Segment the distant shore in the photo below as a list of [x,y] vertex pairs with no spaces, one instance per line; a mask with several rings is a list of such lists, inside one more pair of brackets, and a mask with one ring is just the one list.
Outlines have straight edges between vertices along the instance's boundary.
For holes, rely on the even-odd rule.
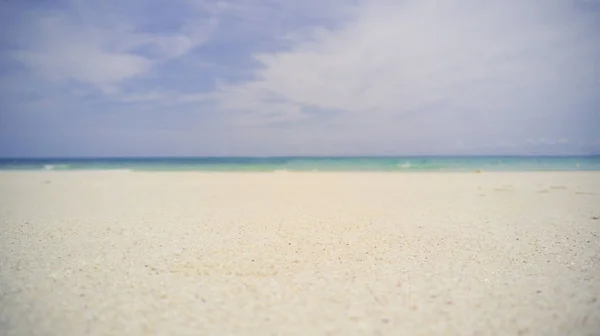
[[440,157],[279,157],[249,158],[237,157],[131,158],[27,159],[0,159],[0,170],[39,170],[43,171],[98,170],[166,171],[176,171],[261,172],[286,171],[369,172],[409,172],[418,171],[436,172],[511,171],[600,171],[600,156],[562,156],[558,157],[542,156],[485,156],[457,157],[442,156]]

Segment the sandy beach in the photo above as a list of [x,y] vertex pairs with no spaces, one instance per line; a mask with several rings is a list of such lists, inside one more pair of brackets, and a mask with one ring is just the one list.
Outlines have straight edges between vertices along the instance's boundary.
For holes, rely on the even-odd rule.
[[0,172],[0,335],[598,335],[600,326],[600,172],[497,173],[233,173],[92,171],[87,172]]

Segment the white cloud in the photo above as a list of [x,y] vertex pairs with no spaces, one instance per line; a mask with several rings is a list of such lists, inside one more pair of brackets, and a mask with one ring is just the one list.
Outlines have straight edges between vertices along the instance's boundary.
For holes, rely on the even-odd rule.
[[36,73],[54,81],[73,81],[81,83],[95,85],[106,93],[119,92],[118,85],[124,80],[146,73],[159,63],[183,56],[194,48],[207,41],[217,25],[218,21],[210,19],[198,22],[182,20],[179,31],[172,33],[145,33],[136,26],[135,18],[120,17],[118,7],[96,8],[93,4],[80,1],[72,1],[68,10],[59,11],[47,10],[37,10],[27,17],[24,23],[16,25],[14,35],[22,38],[16,43],[20,46],[9,51],[12,57]]
[[122,94],[114,98],[118,99],[118,101],[126,103],[159,103],[169,105],[204,102],[210,100],[211,95],[191,93],[193,94],[183,94],[179,92],[171,91],[146,91],[148,92]]
[[564,145],[570,143],[570,140],[566,138],[551,139],[547,139],[542,137],[542,138],[535,139],[531,139],[531,138],[526,140],[526,145],[531,146],[544,146],[551,145],[549,146],[558,145]]
[[235,32],[238,34],[257,33],[280,37],[284,36],[291,31],[318,23],[333,23],[348,17],[357,9],[356,5],[364,0],[292,1],[266,0],[259,1],[253,0],[188,0],[190,4],[201,11],[210,13],[216,17],[230,17],[234,19],[233,24],[244,29]]
[[146,92],[144,93],[130,94],[120,98],[120,101],[127,103],[153,102],[158,101],[169,99],[172,97],[172,94],[164,92]]
[[[142,133],[162,128],[167,120],[191,142],[209,129],[212,133],[197,148],[225,148],[227,153],[241,155],[471,154],[476,153],[583,152],[597,145],[599,67],[600,49],[598,13],[591,1],[575,0],[399,0],[264,1],[248,0],[192,0],[168,3],[157,0],[107,1],[67,0],[67,5],[11,2],[12,14],[0,13],[0,44],[0,66],[9,73],[0,80],[0,99],[9,107],[0,110],[32,123],[31,135],[47,128],[47,122],[32,122],[34,113],[55,116],[79,115],[57,132],[119,124],[124,134],[146,117]],[[159,131],[155,142],[171,143],[172,148],[182,148],[179,142]],[[31,71],[24,71],[14,63],[14,59]],[[105,144],[100,131],[95,142]]]
[[31,52],[16,52],[12,55],[18,60],[32,68],[37,70],[46,76],[54,80],[66,80],[70,79],[86,83],[102,85],[103,86],[114,83],[147,71],[151,65],[151,61],[147,59],[133,54],[105,52],[101,50],[87,49],[83,48],[79,50],[69,49],[54,50],[49,48],[43,51]]
[[385,1],[369,2],[356,11],[358,17],[334,29],[318,29],[298,40],[287,50],[256,55],[263,66],[256,71],[254,80],[222,86],[217,94],[221,108],[247,111],[259,114],[280,112],[284,117],[289,106],[302,110],[319,109],[344,111],[350,114],[343,117],[349,121],[356,115],[360,118],[388,115],[398,115],[423,109],[442,101],[448,109],[486,113],[524,115],[560,112],[583,95],[588,95],[597,75],[589,67],[600,54],[600,47],[596,35],[590,35],[593,23],[584,15],[575,15],[569,1],[554,0],[508,1],[414,1]]

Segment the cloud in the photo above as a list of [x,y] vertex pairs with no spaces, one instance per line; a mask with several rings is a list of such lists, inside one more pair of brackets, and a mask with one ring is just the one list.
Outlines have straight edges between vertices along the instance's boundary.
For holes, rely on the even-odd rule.
[[424,154],[582,153],[598,151],[597,140],[600,112],[600,70],[596,65],[600,55],[600,6],[592,0],[459,0],[438,1],[344,0],[321,1],[187,0],[167,3],[158,0],[108,1],[68,0],[42,3],[10,1],[0,15],[0,137],[12,150],[33,153],[87,153],[152,154],[168,155],[170,151],[188,155],[221,154],[242,155],[297,155]]
[[384,123],[399,116],[431,113],[440,108],[456,118],[473,112],[486,121],[502,119],[506,122],[562,115],[592,94],[598,82],[598,69],[590,66],[600,57],[597,14],[587,14],[579,11],[568,1],[506,1],[494,0],[483,3],[475,1],[375,1],[360,5],[353,19],[331,29],[316,28],[311,33],[295,39],[288,49],[254,55],[261,66],[255,70],[253,80],[221,86],[217,94],[221,108],[262,115],[266,109],[284,118],[290,107],[306,112],[312,109],[342,111],[343,122],[379,120]]
[[[146,73],[160,63],[180,57],[207,41],[217,25],[217,21],[209,19],[198,22],[187,20],[180,22],[175,32],[159,32],[151,33],[140,31],[141,22],[136,22],[135,16],[122,18],[120,12],[121,8],[116,1],[110,1],[103,6],[84,1],[71,1],[63,8],[51,8],[37,9],[28,14],[21,14],[23,22],[13,24],[11,33],[16,39],[12,41],[15,46],[7,53],[13,58],[34,73],[55,82],[74,82],[92,85],[103,89],[109,93],[114,93],[121,82]],[[20,38],[27,36],[25,40]]]

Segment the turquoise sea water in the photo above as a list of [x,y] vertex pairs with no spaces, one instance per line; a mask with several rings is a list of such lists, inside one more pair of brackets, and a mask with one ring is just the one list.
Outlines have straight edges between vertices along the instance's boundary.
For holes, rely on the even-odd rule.
[[276,157],[254,158],[227,157],[195,158],[89,158],[69,159],[65,158],[41,159],[0,159],[0,170],[53,170],[57,171],[74,170],[119,170],[142,171],[255,171],[259,172],[282,171],[379,171],[383,172],[394,171],[400,172],[423,171],[472,171],[476,170],[491,171],[600,171],[600,156],[573,157],[519,157],[481,156],[479,157]]

